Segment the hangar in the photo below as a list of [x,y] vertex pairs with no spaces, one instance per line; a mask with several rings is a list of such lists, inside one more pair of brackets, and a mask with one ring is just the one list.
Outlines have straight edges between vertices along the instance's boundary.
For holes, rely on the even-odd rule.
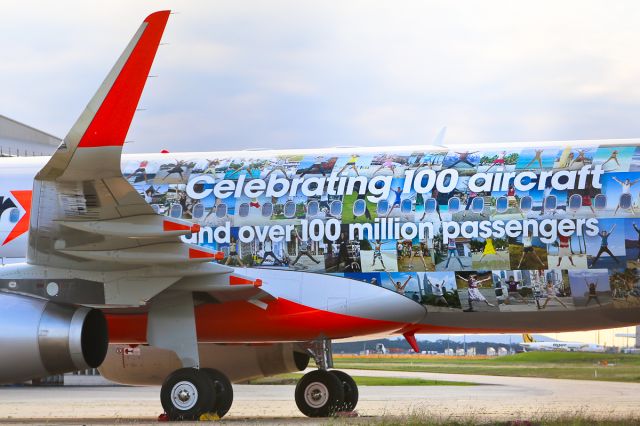
[[51,155],[56,150],[57,146],[61,143],[61,139],[57,137],[12,119],[0,114],[0,156],[4,157],[13,156],[34,156]]

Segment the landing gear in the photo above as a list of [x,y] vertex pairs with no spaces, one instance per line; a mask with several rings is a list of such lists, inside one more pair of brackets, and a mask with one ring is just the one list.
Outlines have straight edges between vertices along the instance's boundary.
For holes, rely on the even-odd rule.
[[216,413],[219,418],[221,418],[230,410],[233,400],[233,391],[231,383],[227,377],[224,374],[217,370],[208,368],[202,368],[201,371],[207,375],[212,384],[215,391],[215,400],[213,406],[212,412]]
[[341,383],[343,387],[344,395],[344,401],[340,411],[350,412],[354,410],[358,402],[359,397],[359,393],[357,385],[353,378],[348,374],[338,370],[332,370],[328,372],[335,376],[336,376]]
[[200,370],[192,368],[184,368],[177,370],[167,377],[161,388],[161,403],[166,413],[170,420],[196,420],[203,414],[207,412],[212,411],[215,400],[215,392],[213,383],[205,373]]
[[319,369],[305,374],[296,386],[295,395],[296,404],[302,413],[310,417],[328,417],[340,412],[352,412],[357,405],[359,394],[357,385],[351,376],[341,371],[328,369],[333,367],[333,360],[330,340],[324,339],[308,343],[307,350],[314,358]]
[[344,402],[344,389],[342,383],[336,376],[325,370],[318,370],[305,374],[298,383],[295,390],[295,400],[298,407],[302,413],[309,417],[328,417],[333,415],[340,410]]
[[231,384],[227,377],[217,370],[205,368],[201,369],[189,368],[182,368],[169,375],[163,384],[161,390],[161,403],[169,420],[198,420],[202,414],[216,414],[220,419],[228,412],[233,401],[233,392]]
[[171,292],[156,297],[150,307],[147,324],[147,334],[150,345],[174,351],[185,368],[177,370],[167,377],[161,388],[161,403],[169,420],[197,420],[204,414],[221,418],[228,412],[233,401],[233,390],[229,379],[218,370],[206,368],[199,369],[199,355],[195,324],[194,301],[191,292]]

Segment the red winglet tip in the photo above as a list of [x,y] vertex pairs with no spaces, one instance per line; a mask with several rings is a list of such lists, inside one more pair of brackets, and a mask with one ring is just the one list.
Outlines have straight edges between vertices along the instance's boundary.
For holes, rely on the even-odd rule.
[[420,352],[418,344],[414,333],[404,333],[403,335],[411,347],[414,351],[414,352],[418,353]]
[[232,275],[229,277],[229,281],[230,285],[256,285],[254,284],[256,283],[246,278]]
[[145,27],[134,44],[133,49],[127,52],[127,56],[120,56],[124,63],[116,75],[108,75],[112,78],[115,77],[97,110],[90,119],[89,124],[78,143],[78,148],[121,147],[124,142],[154,59],[163,33],[169,17],[169,11],[161,11],[149,15],[145,20]]
[[163,149],[159,152],[162,154],[167,154],[170,152],[166,149]]
[[217,255],[216,254],[205,251],[204,251],[191,248],[189,250],[189,258],[196,259],[213,258]]
[[145,18],[144,22],[151,23],[155,22],[153,21],[158,21],[164,18],[165,20],[167,19],[171,12],[170,10],[162,10],[164,11],[159,11],[152,13]]
[[163,231],[167,232],[174,231],[184,231],[191,230],[191,229],[188,224],[179,223],[168,220],[164,220],[163,223]]

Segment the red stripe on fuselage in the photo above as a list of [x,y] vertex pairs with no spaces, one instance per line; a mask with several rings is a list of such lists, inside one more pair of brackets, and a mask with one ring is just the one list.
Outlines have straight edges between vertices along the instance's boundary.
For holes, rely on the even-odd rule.
[[[381,333],[394,333],[403,328],[405,324],[394,322],[356,317],[317,309],[280,298],[276,300],[267,302],[267,309],[263,309],[245,301],[201,305],[196,308],[196,323],[198,339],[202,342],[256,342],[313,340],[321,336],[334,339]],[[111,343],[146,343],[147,314],[111,314],[107,313],[109,328],[109,338]]]

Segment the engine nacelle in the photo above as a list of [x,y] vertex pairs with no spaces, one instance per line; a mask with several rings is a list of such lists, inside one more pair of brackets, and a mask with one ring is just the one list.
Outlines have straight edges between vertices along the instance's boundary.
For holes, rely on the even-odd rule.
[[[271,376],[279,374],[304,370],[308,365],[310,357],[294,344],[289,343],[261,345],[229,345],[202,343],[199,347],[200,366],[217,369],[226,375],[230,381],[237,383],[254,378]],[[110,344],[105,361],[98,370],[105,378],[118,383],[133,385],[161,385],[167,376],[183,366],[174,351],[148,346],[134,346],[115,344]]]
[[60,304],[43,299],[8,293],[0,293],[0,383],[12,383],[35,378],[98,367],[104,359],[108,348],[108,340],[107,323],[101,311],[94,309]]

